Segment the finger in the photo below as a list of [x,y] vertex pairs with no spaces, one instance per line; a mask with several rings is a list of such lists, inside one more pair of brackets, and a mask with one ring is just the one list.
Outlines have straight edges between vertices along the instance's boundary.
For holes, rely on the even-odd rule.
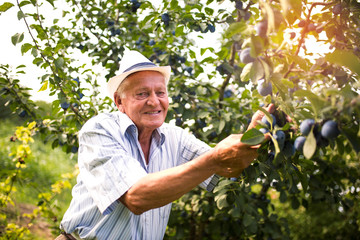
[[[264,112],[263,112],[259,110],[257,111],[256,112],[253,117],[253,121],[255,120],[259,120],[265,115]],[[271,104],[268,105],[265,109],[267,112],[271,114],[275,112],[275,105],[271,103]]]
[[266,141],[271,140],[270,132],[264,134],[265,140]]
[[253,145],[248,148],[252,149],[256,149],[260,148],[261,144],[257,144],[259,145]]
[[293,121],[291,117],[287,115],[286,114],[286,118],[287,122],[288,122],[292,123]]
[[267,111],[268,112],[271,114],[275,112],[275,105],[272,103],[270,104],[265,108]]

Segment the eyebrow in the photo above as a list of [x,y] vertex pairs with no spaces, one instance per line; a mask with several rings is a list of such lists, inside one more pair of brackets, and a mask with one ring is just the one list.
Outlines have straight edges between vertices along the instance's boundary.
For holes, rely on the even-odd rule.
[[[136,88],[135,91],[149,90],[153,88],[146,87],[142,87],[140,88]],[[161,90],[167,90],[167,88],[162,86],[157,87],[154,88],[156,92],[157,91],[160,89]]]
[[135,89],[135,91],[137,91],[148,90],[150,88],[144,87],[140,88]]

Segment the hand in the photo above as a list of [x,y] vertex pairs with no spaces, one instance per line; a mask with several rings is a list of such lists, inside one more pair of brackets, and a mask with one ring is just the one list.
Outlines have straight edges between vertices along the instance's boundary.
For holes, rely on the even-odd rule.
[[[236,135],[231,135],[216,145],[214,149],[215,160],[217,165],[219,169],[216,173],[219,175],[226,177],[238,177],[244,169],[248,167],[251,163],[257,156],[257,150],[261,145],[252,146],[245,144],[240,141],[242,136],[240,133]],[[259,110],[254,114],[250,123],[248,129],[254,128],[262,118],[265,114]],[[270,104],[266,109],[270,114],[275,112],[275,104]],[[266,139],[270,138],[269,134],[265,134]]]
[[234,134],[229,136],[216,145],[214,149],[213,158],[218,169],[217,174],[226,177],[238,177],[244,169],[248,167],[251,163],[257,156],[257,150],[260,146],[252,146],[245,144],[240,141],[243,134]]
[[[251,121],[248,127],[248,130],[255,127],[258,123],[258,121],[262,121],[261,120],[265,114],[262,111],[258,110],[253,116]],[[275,105],[273,104],[271,104],[264,109],[271,114],[275,112]]]

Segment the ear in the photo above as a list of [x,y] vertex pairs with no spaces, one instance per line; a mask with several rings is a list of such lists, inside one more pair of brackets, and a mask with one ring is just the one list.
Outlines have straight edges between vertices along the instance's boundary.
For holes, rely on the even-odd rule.
[[124,113],[125,109],[123,108],[122,101],[120,97],[117,93],[116,91],[114,94],[114,101],[116,105],[119,110],[119,111]]

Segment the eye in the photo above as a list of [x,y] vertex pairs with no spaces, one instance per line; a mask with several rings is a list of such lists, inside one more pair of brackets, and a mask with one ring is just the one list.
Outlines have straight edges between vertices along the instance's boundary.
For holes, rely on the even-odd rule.
[[136,97],[139,99],[143,99],[147,97],[148,97],[149,94],[146,92],[140,92],[136,94]]
[[160,91],[156,92],[156,95],[159,97],[164,97],[166,94],[167,93],[163,91]]

